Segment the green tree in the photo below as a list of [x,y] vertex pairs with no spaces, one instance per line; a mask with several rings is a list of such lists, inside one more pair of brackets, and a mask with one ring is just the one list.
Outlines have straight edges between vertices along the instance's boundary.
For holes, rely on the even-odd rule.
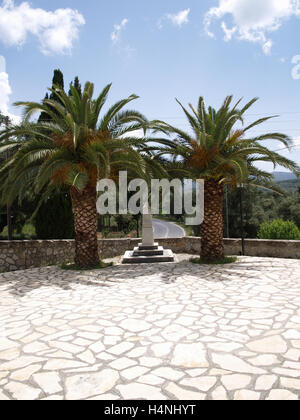
[[61,102],[61,100],[60,96],[56,94],[56,89],[54,88],[58,88],[63,91],[64,89],[64,78],[63,74],[60,69],[55,69],[54,72],[52,82],[52,90],[50,95],[50,99],[59,102]]
[[[82,88],[80,83],[79,80],[78,76],[76,76],[73,83],[72,81],[71,83],[75,88],[77,91],[80,97],[82,96]],[[70,88],[69,92],[69,96],[72,96],[72,92]]]
[[[6,213],[3,208],[2,210],[0,207],[0,231],[1,233],[4,227],[5,227],[7,222],[6,219]],[[0,109],[0,129],[2,124],[5,124],[5,118]],[[0,161],[3,161],[4,159],[3,154],[1,154],[0,157]]]
[[[0,170],[0,189],[2,201],[10,203],[18,196],[21,198],[28,186],[33,184],[37,194],[44,190],[44,199],[50,196],[54,190],[68,188],[71,196],[75,231],[75,263],[80,266],[96,266],[99,262],[97,235],[96,184],[99,179],[116,176],[115,168],[127,167],[138,168],[143,164],[142,156],[131,146],[140,144],[143,140],[134,138],[122,138],[124,134],[146,127],[147,119],[137,111],[124,111],[123,108],[138,97],[134,94],[116,103],[100,118],[100,113],[106,101],[111,85],[106,86],[99,96],[93,101],[94,85],[87,81],[81,98],[74,86],[70,85],[72,96],[68,96],[60,86],[50,90],[58,100],[51,99],[45,100],[41,103],[29,102],[19,102],[14,105],[24,107],[24,120],[22,124],[0,132],[0,149],[20,145],[20,148]],[[30,122],[31,116],[37,112],[45,112],[51,117],[51,122]],[[24,144],[19,138],[23,136],[30,138]]]
[[[56,94],[55,95],[55,91],[54,87],[56,86],[64,90],[64,78],[63,74],[60,69],[55,69],[53,74],[52,83],[52,91],[50,95],[50,100],[60,101]],[[51,117],[50,116],[47,112],[43,111],[42,111],[39,117],[38,121],[41,122],[47,122],[51,121]],[[47,92],[46,94],[43,102],[46,103],[49,98],[49,96]]]
[[[1,233],[3,229],[8,223],[8,239],[12,239],[11,208],[12,207],[7,205],[5,209],[1,209],[1,204],[0,206],[0,231]],[[9,117],[3,114],[2,113],[0,109],[0,128],[1,130],[1,126],[8,127],[11,125],[11,121]],[[2,154],[0,151],[0,164],[4,162],[8,159],[9,155],[9,151],[7,148],[3,148],[5,149],[2,149]]]
[[[243,190],[242,198],[243,212],[243,227],[245,238],[257,238],[258,229],[261,223],[278,218],[278,206],[286,197],[270,190],[276,189],[276,185],[271,184],[264,185],[265,188],[254,185],[255,186],[245,184]],[[241,235],[241,223],[240,200],[240,188],[231,188],[227,186],[227,192],[225,196],[223,208],[224,218],[224,231],[227,235],[227,213],[228,215],[228,224],[229,236],[232,238],[239,238]]]
[[256,97],[239,110],[240,100],[231,108],[233,96],[228,96],[219,110],[211,108],[206,109],[203,97],[199,98],[197,109],[190,105],[191,113],[178,101],[189,123],[192,134],[170,125],[162,121],[153,121],[153,127],[158,131],[177,136],[173,141],[173,146],[167,148],[166,153],[172,153],[174,160],[179,159],[188,170],[190,175],[194,179],[201,178],[205,180],[204,222],[201,226],[201,258],[206,261],[224,258],[223,229],[223,203],[224,185],[228,184],[236,187],[239,183],[248,183],[252,180],[271,177],[268,173],[261,171],[254,166],[257,161],[273,162],[274,166],[278,164],[299,174],[299,167],[293,162],[263,146],[261,142],[268,140],[276,140],[281,142],[286,146],[290,146],[292,142],[284,133],[269,133],[254,137],[248,135],[248,131],[273,117],[262,118],[244,127],[244,115],[257,100]]
[[41,204],[35,217],[35,224],[36,234],[38,239],[74,239],[74,220],[72,212],[72,206],[69,192],[66,188],[65,194],[62,189],[61,193],[52,194],[48,199]]
[[[47,198],[47,202],[42,204],[37,213],[34,219],[34,223],[38,239],[68,239],[74,237],[74,224],[70,193],[66,190],[65,194],[60,195],[56,192]],[[56,69],[53,74],[52,83],[52,90],[57,86],[63,90],[64,88],[64,77],[62,72],[58,69]],[[53,119],[45,112],[41,112],[38,122],[49,122]],[[55,94],[51,93],[50,99],[55,100],[59,99]],[[48,92],[44,99],[43,103],[46,104],[49,99]],[[55,215],[58,215],[57,223],[55,223]]]
[[278,208],[278,215],[284,220],[290,220],[293,222],[300,228],[300,194],[298,193],[285,198],[280,201]]
[[3,114],[2,113],[0,109],[0,126],[3,125],[7,125],[11,123],[10,118],[7,116]]

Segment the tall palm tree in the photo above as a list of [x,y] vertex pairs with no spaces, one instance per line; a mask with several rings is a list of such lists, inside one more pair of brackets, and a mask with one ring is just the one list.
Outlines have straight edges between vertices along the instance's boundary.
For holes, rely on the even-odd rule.
[[171,153],[175,161],[194,179],[200,178],[205,180],[204,222],[201,226],[201,258],[206,261],[224,258],[223,231],[223,211],[222,204],[225,184],[229,184],[235,187],[239,184],[246,183],[256,178],[270,178],[270,174],[255,167],[257,161],[271,162],[274,166],[280,165],[298,174],[300,169],[294,162],[270,150],[261,143],[267,140],[274,140],[279,141],[287,147],[292,145],[291,139],[283,133],[269,133],[253,137],[248,135],[249,130],[274,117],[261,118],[248,125],[244,126],[244,114],[259,98],[254,98],[242,108],[238,109],[241,99],[232,107],[233,96],[228,96],[219,110],[211,108],[206,109],[203,97],[199,98],[197,109],[190,104],[190,112],[177,100],[187,118],[191,131],[187,132],[161,121],[152,121],[152,127],[157,131],[176,136],[172,145],[167,147],[165,153]]
[[[123,138],[124,135],[141,128],[145,128],[147,121],[145,117],[137,111],[123,110],[124,106],[138,98],[135,94],[115,103],[100,119],[100,113],[106,101],[111,85],[106,86],[99,96],[93,101],[94,84],[87,82],[81,97],[72,83],[70,86],[71,96],[67,95],[62,88],[56,86],[51,90],[59,100],[45,99],[42,103],[28,102],[18,102],[14,105],[24,107],[24,121],[18,126],[13,126],[0,132],[0,151],[19,148],[0,169],[0,192],[2,202],[11,203],[18,196],[20,200],[33,185],[35,194],[41,193],[44,200],[53,190],[69,188],[74,216],[75,236],[75,263],[79,266],[98,266],[99,260],[97,237],[97,216],[96,203],[97,197],[96,186],[99,179],[112,176],[115,167],[137,168],[143,164],[142,158],[133,146],[143,141],[135,138]],[[37,112],[43,112],[50,116],[50,121],[30,122],[31,117]]]

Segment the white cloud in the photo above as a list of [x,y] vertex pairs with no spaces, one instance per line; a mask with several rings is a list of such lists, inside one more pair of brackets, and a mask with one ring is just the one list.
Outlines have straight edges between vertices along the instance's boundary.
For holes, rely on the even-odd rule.
[[41,51],[45,54],[49,54],[53,53],[64,54],[70,53],[73,46],[73,42],[78,38],[79,27],[85,23],[84,17],[76,10],[70,9],[57,9],[54,11],[47,11],[40,8],[32,8],[28,2],[22,2],[19,6],[15,5],[13,0],[3,0],[0,10],[0,38],[5,45],[20,47],[25,44],[29,35],[33,35],[37,37],[39,41]]
[[300,136],[296,137],[293,139],[293,146],[298,148],[299,146],[300,148]]
[[186,10],[181,11],[177,14],[167,14],[166,16],[175,26],[179,26],[180,28],[183,24],[187,24],[189,21],[188,17],[190,12],[190,9],[186,9]]
[[5,72],[0,72],[0,110],[2,114],[6,115],[8,114],[9,96],[10,96],[12,92],[11,88],[9,84],[8,74]]
[[230,41],[232,38],[232,37],[236,31],[237,29],[238,28],[234,27],[231,29],[227,28],[227,26],[225,22],[222,22],[221,26],[225,34],[224,40],[226,41]]
[[294,80],[299,80],[300,78],[300,55],[295,55],[292,59],[292,64],[294,64],[294,67],[292,68],[291,75]]
[[273,44],[272,40],[268,40],[264,43],[263,43],[262,47],[263,51],[266,55],[270,55],[271,53],[271,51]]
[[0,55],[0,73],[5,72],[6,72],[6,61],[4,57]]
[[[238,39],[258,43],[260,44],[265,54],[270,54],[273,43],[270,37],[271,33],[278,30],[284,22],[293,16],[300,16],[300,4],[299,0],[219,0],[219,7],[213,7],[206,13],[204,21],[206,32],[211,37],[216,37],[210,28],[213,21],[222,19],[221,26],[225,35],[223,40],[227,41],[231,40],[234,36]],[[231,25],[230,29],[223,19],[230,17]]]
[[136,49],[134,48],[130,45],[122,40],[122,31],[124,31],[130,19],[124,18],[121,22],[120,24],[116,24],[115,23],[113,32],[111,34],[111,40],[114,47],[119,54],[126,58],[130,58],[136,53]]
[[17,123],[21,120],[20,119],[19,117],[9,112],[9,98],[12,93],[12,91],[9,82],[9,77],[7,73],[6,72],[6,61],[4,57],[0,55],[0,110],[2,114],[10,117],[13,122]]
[[116,44],[120,41],[121,35],[122,30],[125,29],[126,26],[128,22],[128,19],[126,18],[124,18],[121,23],[121,24],[117,25],[119,24],[114,25],[114,30],[111,34],[111,39],[114,45],[115,44]]
[[163,26],[163,20],[167,20],[171,21],[174,26],[179,26],[177,27],[181,28],[183,24],[187,24],[189,21],[189,16],[190,10],[189,8],[179,12],[176,14],[172,14],[168,13],[163,16],[158,22],[158,27],[161,29]]

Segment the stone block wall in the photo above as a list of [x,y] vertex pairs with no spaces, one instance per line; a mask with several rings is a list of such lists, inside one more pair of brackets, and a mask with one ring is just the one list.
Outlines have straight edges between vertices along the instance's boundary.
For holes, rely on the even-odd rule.
[[24,269],[44,266],[57,264],[74,260],[74,241],[70,240],[29,240],[27,241],[0,241],[0,272],[20,270]]
[[[73,261],[75,247],[74,240],[39,240],[37,241],[0,241],[0,272],[19,270],[43,266],[52,265]],[[300,241],[290,241],[258,240],[245,240],[245,248],[247,256],[268,257],[287,258],[300,259]],[[101,258],[108,258],[125,254],[125,250],[132,250],[142,240],[138,239],[128,239],[107,239],[99,240],[99,251]],[[195,255],[200,255],[200,249],[201,239],[194,237],[185,237],[183,238],[168,238],[160,239],[158,242],[167,249],[171,249],[175,253],[185,253]],[[225,251],[226,255],[241,255],[241,239],[224,239]]]

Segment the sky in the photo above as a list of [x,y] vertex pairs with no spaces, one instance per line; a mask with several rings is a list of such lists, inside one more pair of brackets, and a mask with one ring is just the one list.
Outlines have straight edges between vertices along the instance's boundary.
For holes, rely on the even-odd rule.
[[[87,80],[95,83],[95,93],[100,93],[106,84],[113,82],[108,105],[133,93],[141,97],[130,106],[145,114],[150,119],[159,119],[188,130],[188,124],[175,98],[179,99],[185,105],[197,103],[199,96],[203,96],[207,105],[219,108],[227,95],[234,95],[236,100],[243,97],[245,102],[255,97],[261,98],[248,112],[245,124],[263,116],[274,115],[280,116],[252,131],[253,135],[279,131],[289,135],[299,147],[281,153],[300,164],[300,36],[300,0],[181,0],[109,0],[34,0],[27,2],[20,0],[0,0],[0,110],[16,120],[20,111],[13,106],[13,102],[22,100],[41,101],[51,83],[54,69],[58,68],[64,73],[65,86],[77,75],[83,85]],[[277,142],[269,142],[268,146],[273,150],[282,148]],[[272,165],[260,164],[262,168],[273,171]]]

